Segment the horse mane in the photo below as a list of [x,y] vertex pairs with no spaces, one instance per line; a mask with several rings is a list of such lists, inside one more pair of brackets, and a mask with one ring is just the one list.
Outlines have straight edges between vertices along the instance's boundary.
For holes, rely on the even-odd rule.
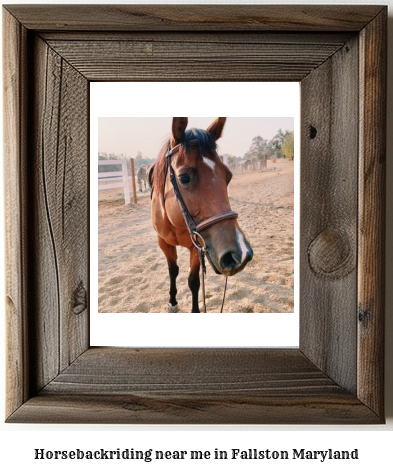
[[[194,146],[198,146],[202,155],[208,150],[212,152],[215,152],[217,148],[216,142],[211,134],[204,130],[192,128],[186,131],[181,142],[182,148],[180,152],[187,152],[190,147]],[[154,165],[154,168],[152,176],[152,186],[160,190],[163,189],[165,178],[166,160],[166,156],[170,142],[170,140],[167,140],[160,152]]]

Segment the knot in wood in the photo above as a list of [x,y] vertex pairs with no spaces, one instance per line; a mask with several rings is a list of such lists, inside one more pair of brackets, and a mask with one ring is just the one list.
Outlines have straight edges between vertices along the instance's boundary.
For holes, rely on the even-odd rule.
[[81,313],[86,309],[87,305],[87,293],[82,282],[80,282],[74,292],[73,297],[73,313],[77,315]]
[[370,312],[367,308],[359,307],[358,313],[358,317],[359,323],[360,323],[365,327],[367,327],[369,319],[370,319]]
[[316,138],[317,134],[317,130],[314,126],[310,125],[309,127],[309,131],[310,139],[312,139]]
[[355,262],[354,253],[351,247],[350,240],[344,231],[328,228],[317,235],[315,239],[310,244],[308,250],[309,264],[314,273],[320,277],[332,279],[338,279],[350,273],[355,266]]

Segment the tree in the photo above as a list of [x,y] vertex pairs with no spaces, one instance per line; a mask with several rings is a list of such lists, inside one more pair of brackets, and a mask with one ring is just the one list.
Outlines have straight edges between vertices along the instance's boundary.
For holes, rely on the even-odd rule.
[[261,167],[265,168],[267,165],[267,157],[266,150],[268,143],[268,141],[259,136],[253,138],[249,151],[245,155],[245,159],[252,161],[261,161]]
[[143,155],[141,151],[138,151],[135,157],[135,168],[137,169],[142,166],[144,166],[145,167],[154,163],[155,159],[147,158],[149,157],[143,156]]
[[277,131],[277,132],[275,136],[273,137],[269,143],[271,147],[272,151],[271,155],[273,155],[278,158],[282,156],[282,145],[285,139],[285,134],[288,132],[283,132],[281,128]]
[[284,156],[293,160],[294,156],[294,133],[292,132],[287,131],[285,137],[284,141],[281,148],[284,155]]

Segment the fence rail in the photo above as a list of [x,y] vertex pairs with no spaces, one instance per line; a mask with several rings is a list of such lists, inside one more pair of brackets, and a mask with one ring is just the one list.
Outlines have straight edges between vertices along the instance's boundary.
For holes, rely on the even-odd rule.
[[[123,159],[119,160],[98,160],[98,166],[111,165],[121,165],[121,171],[106,172],[102,172],[98,171],[98,190],[111,189],[119,188],[123,187],[124,191],[125,204],[130,204],[130,193],[129,180],[127,168],[127,159]],[[100,180],[103,178],[109,178],[113,183],[104,185],[100,184]],[[113,178],[118,178],[118,181],[113,181]]]

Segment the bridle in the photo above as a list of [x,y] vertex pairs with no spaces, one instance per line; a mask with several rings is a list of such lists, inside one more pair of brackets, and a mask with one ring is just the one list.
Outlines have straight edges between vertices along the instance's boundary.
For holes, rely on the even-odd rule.
[[[169,170],[169,176],[174,192],[176,198],[179,204],[182,214],[190,235],[191,241],[198,251],[199,258],[201,266],[201,272],[202,290],[204,311],[206,314],[205,289],[204,276],[206,273],[205,254],[209,253],[204,240],[200,233],[210,227],[223,221],[237,218],[238,214],[232,210],[221,213],[208,218],[197,224],[187,208],[181,195],[173,167],[171,161],[172,156],[179,151],[181,144],[179,144],[171,148],[169,142],[166,157],[166,163],[163,190],[163,200],[165,204],[165,187],[166,177]],[[224,304],[227,284],[227,278],[226,276],[224,294],[220,312],[222,313]],[[197,140],[190,140],[189,145],[198,144]]]

